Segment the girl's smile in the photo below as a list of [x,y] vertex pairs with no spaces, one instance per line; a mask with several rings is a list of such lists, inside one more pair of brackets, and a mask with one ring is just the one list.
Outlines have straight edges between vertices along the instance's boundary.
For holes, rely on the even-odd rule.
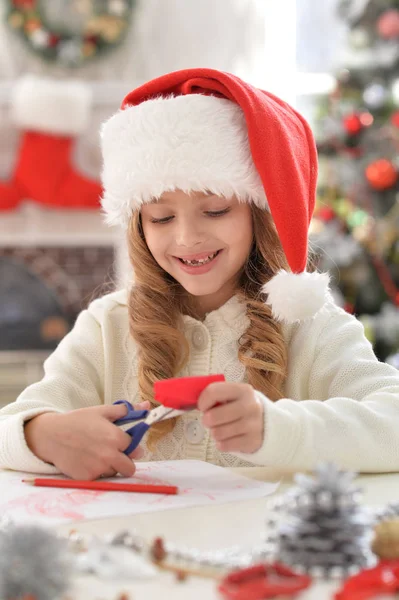
[[209,272],[214,266],[221,254],[222,250],[218,250],[215,252],[209,252],[197,254],[190,257],[173,257],[179,261],[179,265],[182,270],[192,275],[200,275]]
[[142,227],[147,245],[152,255],[161,268],[172,276],[187,292],[196,297],[197,308],[206,312],[217,309],[234,295],[239,277],[250,253],[253,242],[253,229],[251,208],[249,203],[239,202],[237,198],[226,198],[212,194],[199,192],[188,194],[179,190],[172,192],[165,192],[158,201],[143,205],[141,211]]

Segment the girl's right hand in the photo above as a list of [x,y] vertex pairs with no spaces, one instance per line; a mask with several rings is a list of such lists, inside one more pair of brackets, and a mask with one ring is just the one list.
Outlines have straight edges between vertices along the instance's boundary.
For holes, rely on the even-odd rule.
[[[139,447],[128,456],[123,453],[132,440],[129,435],[121,429],[112,423],[126,415],[127,408],[121,404],[117,405],[105,405],[73,410],[67,413],[44,413],[25,423],[25,438],[28,446],[38,458],[55,466],[64,474],[74,479],[94,480],[102,476],[110,477],[118,473],[125,477],[131,477],[135,471],[135,465],[131,458],[140,458],[144,451]],[[135,406],[138,410],[147,410],[151,407],[148,402],[143,402]]]

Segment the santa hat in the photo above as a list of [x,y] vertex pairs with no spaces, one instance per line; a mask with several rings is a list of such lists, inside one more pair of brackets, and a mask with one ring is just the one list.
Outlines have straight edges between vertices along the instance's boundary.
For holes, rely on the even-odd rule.
[[102,203],[108,223],[126,226],[133,212],[168,190],[207,191],[227,197],[234,195],[240,200],[250,202],[271,212],[291,272],[281,271],[263,287],[276,318],[288,322],[309,318],[318,312],[328,297],[328,275],[305,272],[308,252],[308,230],[314,207],[317,173],[317,155],[314,139],[309,126],[302,116],[282,100],[267,92],[253,87],[234,75],[210,69],[189,69],[168,74],[153,80],[130,92],[124,99],[120,110],[103,125],[101,135],[104,165],[102,174],[104,190]]

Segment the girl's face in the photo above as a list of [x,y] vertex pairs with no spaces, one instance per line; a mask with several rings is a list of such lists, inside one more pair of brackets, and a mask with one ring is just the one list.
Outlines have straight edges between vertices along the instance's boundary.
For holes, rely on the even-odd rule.
[[165,192],[158,201],[143,206],[141,210],[142,226],[148,248],[159,265],[184,287],[186,291],[198,298],[198,309],[204,313],[217,309],[234,294],[240,272],[251,250],[253,239],[252,215],[250,205],[246,203],[239,203],[236,198],[228,199],[214,195],[199,193],[187,194],[178,190],[173,192]]

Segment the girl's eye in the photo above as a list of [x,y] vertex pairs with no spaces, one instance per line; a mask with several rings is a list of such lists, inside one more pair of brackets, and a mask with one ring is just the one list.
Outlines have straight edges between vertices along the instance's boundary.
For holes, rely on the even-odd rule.
[[[230,210],[230,208],[228,208],[218,211],[206,211],[205,214],[210,217],[219,217],[223,215],[228,213]],[[153,218],[151,219],[151,223],[156,224],[165,224],[171,221],[174,217],[172,216],[167,216],[169,217],[159,218]]]
[[158,224],[164,224],[169,222],[173,217],[171,215],[170,217],[166,217],[158,219],[155,218],[151,219],[151,223]]
[[230,208],[228,208],[218,211],[207,211],[206,214],[211,217],[218,217],[228,213],[230,210]]

